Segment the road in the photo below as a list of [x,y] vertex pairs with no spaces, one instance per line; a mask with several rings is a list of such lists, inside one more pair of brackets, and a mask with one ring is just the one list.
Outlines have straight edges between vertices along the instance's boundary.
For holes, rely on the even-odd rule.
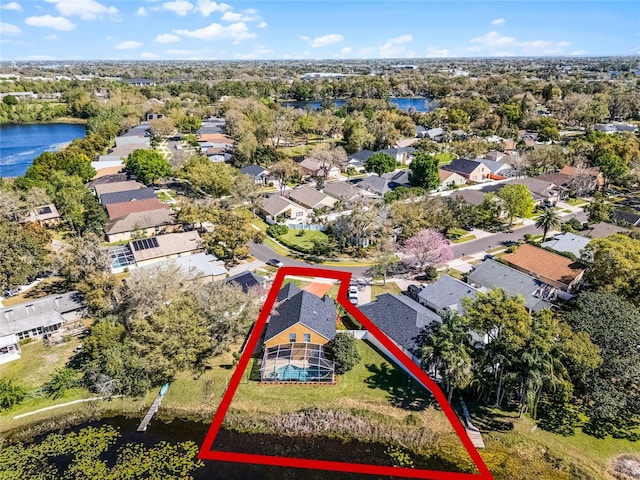
[[[516,229],[511,232],[500,233],[454,246],[454,258],[458,258],[477,253],[499,246],[504,242],[520,240],[525,234],[540,234],[540,230],[536,228],[534,224],[530,224]],[[265,262],[269,259],[278,259],[286,266],[309,266],[309,264],[292,258],[280,255],[264,244],[260,244],[250,243],[250,252],[257,260]],[[345,266],[330,266],[316,265],[320,268],[329,268],[334,270],[351,272],[356,277],[362,276],[369,267]],[[560,217],[565,221],[574,216],[581,222],[587,222],[587,215],[583,212],[564,215]]]

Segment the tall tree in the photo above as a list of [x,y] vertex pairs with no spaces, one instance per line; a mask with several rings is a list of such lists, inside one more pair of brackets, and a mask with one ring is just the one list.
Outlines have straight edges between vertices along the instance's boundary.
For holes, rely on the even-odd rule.
[[510,184],[502,187],[496,194],[502,201],[509,217],[509,228],[512,228],[514,217],[530,217],[533,213],[535,203],[533,198],[527,187],[522,184]]
[[49,254],[48,245],[50,241],[50,237],[47,231],[35,224],[22,226],[0,217],[0,292],[20,286],[32,280],[39,274],[47,270],[49,263]]
[[546,238],[548,231],[552,229],[559,228],[560,224],[560,219],[556,211],[556,207],[545,209],[538,217],[535,224],[536,228],[543,230],[543,235],[542,242],[544,242]]
[[594,200],[584,207],[584,210],[587,214],[591,223],[605,222],[609,221],[613,210],[613,205],[605,200],[602,192],[596,191],[594,194]]
[[385,173],[393,172],[396,168],[396,160],[392,157],[384,153],[376,153],[370,157],[366,161],[364,165],[366,170],[370,172],[374,172],[380,176]]
[[472,366],[471,348],[469,341],[469,328],[466,318],[451,310],[446,310],[442,317],[442,323],[433,322],[426,327],[419,337],[419,355],[421,360],[422,368],[434,377],[438,376],[442,379],[449,402],[451,402],[454,389],[463,389],[468,385],[472,377],[471,364]]
[[270,170],[271,174],[276,180],[279,183],[281,196],[282,194],[283,196],[288,182],[294,179],[302,177],[302,168],[290,158],[278,162],[272,166]]
[[434,156],[427,155],[421,152],[416,155],[409,167],[411,171],[411,181],[413,185],[424,188],[428,191],[435,190],[440,186],[439,165],[438,159]]
[[395,242],[388,238],[379,241],[376,247],[375,258],[375,262],[370,271],[374,279],[375,278],[383,277],[383,285],[386,285],[387,276],[390,270],[391,270],[401,261],[396,252],[397,248]]
[[166,178],[170,176],[172,172],[169,162],[165,159],[163,155],[156,151],[138,149],[129,154],[124,163],[127,169],[143,183],[150,185],[160,178]]
[[450,243],[444,236],[437,231],[432,229],[426,229],[419,232],[411,238],[407,239],[401,249],[401,252],[406,256],[403,262],[416,269],[423,270],[427,267],[445,263],[453,258],[453,251]]
[[231,194],[235,201],[239,204],[243,204],[247,206],[255,219],[256,216],[256,210],[260,208],[264,200],[264,196],[261,184],[257,184],[252,176],[243,174],[239,174],[236,178],[232,189]]

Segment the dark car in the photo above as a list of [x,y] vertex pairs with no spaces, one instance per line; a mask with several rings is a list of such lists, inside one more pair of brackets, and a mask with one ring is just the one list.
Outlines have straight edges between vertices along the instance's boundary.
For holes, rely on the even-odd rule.
[[270,259],[265,262],[265,263],[270,266],[278,267],[279,268],[284,266],[283,262],[277,259]]

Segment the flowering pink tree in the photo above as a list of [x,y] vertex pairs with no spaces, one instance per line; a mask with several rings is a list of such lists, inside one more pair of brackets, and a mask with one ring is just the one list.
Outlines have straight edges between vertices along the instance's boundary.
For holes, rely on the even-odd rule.
[[402,261],[410,266],[419,270],[423,270],[427,267],[447,262],[453,258],[453,250],[449,241],[444,238],[444,236],[434,229],[425,229],[420,231],[414,236],[406,240],[400,251],[408,257]]

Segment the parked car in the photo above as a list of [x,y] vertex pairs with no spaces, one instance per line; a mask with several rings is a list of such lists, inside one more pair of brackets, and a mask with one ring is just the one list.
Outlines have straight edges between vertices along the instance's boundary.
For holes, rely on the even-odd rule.
[[350,286],[349,289],[348,294],[348,298],[350,302],[356,306],[358,305],[358,288],[355,286]]
[[273,266],[279,268],[284,266],[283,262],[277,259],[270,259],[265,262],[265,263],[270,266]]

